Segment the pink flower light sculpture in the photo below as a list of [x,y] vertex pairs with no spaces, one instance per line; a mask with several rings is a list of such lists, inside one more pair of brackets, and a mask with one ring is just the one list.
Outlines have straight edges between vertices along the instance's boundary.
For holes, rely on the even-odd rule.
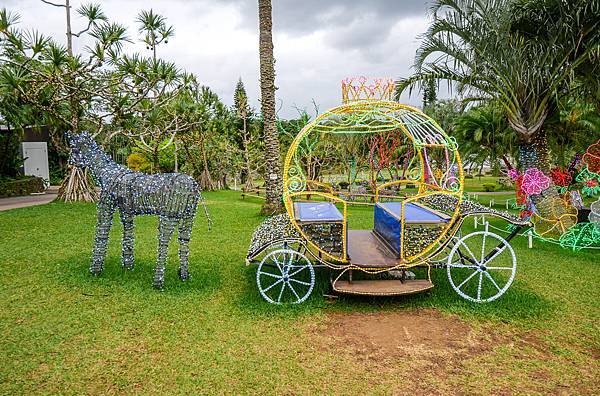
[[543,173],[543,172],[536,168],[530,168],[525,171],[523,177],[522,184],[522,188],[528,196],[539,194],[544,190],[549,188],[551,179]]
[[520,175],[518,170],[515,168],[511,168],[508,172],[508,176],[513,180],[517,180],[517,179],[519,176]]

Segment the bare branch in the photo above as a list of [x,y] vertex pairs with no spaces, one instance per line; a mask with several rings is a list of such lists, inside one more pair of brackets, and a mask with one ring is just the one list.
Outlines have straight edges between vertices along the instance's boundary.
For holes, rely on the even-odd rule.
[[66,4],[59,4],[53,3],[47,0],[39,0],[46,4],[51,5],[57,7],[61,7],[65,8],[67,7]]
[[81,34],[85,33],[85,32],[89,31],[89,30],[94,22],[91,19],[88,23],[88,26],[84,29],[77,33],[71,33],[71,35],[79,38]]

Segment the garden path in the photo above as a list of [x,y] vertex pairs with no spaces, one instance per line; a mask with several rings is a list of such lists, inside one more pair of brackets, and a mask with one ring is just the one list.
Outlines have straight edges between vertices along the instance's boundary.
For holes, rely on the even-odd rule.
[[58,186],[50,186],[45,194],[38,194],[25,196],[4,198],[0,198],[0,211],[32,206],[46,204],[52,201],[57,197],[58,191]]

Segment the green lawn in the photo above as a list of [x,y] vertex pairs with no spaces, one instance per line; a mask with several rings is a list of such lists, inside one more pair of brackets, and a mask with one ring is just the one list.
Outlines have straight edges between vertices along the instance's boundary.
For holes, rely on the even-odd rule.
[[[302,306],[277,307],[266,304],[258,294],[254,280],[255,269],[244,266],[244,257],[252,232],[262,219],[258,214],[261,201],[252,199],[241,200],[236,192],[205,193],[215,227],[209,232],[202,214],[197,217],[191,243],[190,282],[177,281],[176,243],[171,244],[165,289],[162,293],[150,288],[155,261],[157,220],[152,217],[136,218],[136,270],[129,273],[120,268],[120,225],[116,217],[104,274],[96,278],[87,273],[94,233],[95,211],[94,205],[57,203],[0,213],[0,357],[0,394],[61,393],[72,394],[93,393],[234,393],[278,394],[425,393],[554,393],[575,394],[599,392],[600,386],[600,252],[572,252],[535,241],[535,249],[527,250],[525,238],[516,239],[513,244],[520,260],[516,279],[510,290],[497,302],[479,306],[462,300],[450,289],[443,269],[432,270],[435,287],[430,293],[401,298],[346,298],[329,301],[316,293]],[[407,356],[369,346],[337,342],[331,335],[336,321],[357,312],[374,314],[428,312],[433,309],[452,323],[463,323],[470,331],[452,337],[479,340],[481,348],[466,348],[443,366],[426,346]],[[352,209],[352,225],[369,225],[370,207]],[[403,338],[400,328],[390,339]],[[324,275],[319,290],[326,289]]]
[[514,192],[514,187],[510,186],[504,186],[498,182],[499,177],[491,176],[475,176],[472,178],[464,178],[465,183],[464,190],[468,192],[485,192],[483,185],[486,184],[495,184],[495,191],[501,191]]

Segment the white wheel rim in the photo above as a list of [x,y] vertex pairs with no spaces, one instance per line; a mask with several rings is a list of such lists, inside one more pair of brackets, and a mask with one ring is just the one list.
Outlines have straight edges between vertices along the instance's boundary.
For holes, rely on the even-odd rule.
[[[494,301],[505,293],[513,282],[516,272],[516,257],[513,249],[507,241],[498,235],[487,231],[480,231],[471,233],[459,239],[449,254],[447,264],[447,273],[449,281],[454,290],[462,297],[470,301],[481,303]],[[476,251],[468,246],[467,240],[482,237],[481,250]],[[509,253],[505,256],[508,263],[504,265],[493,265],[495,261],[505,252]],[[482,287],[487,284],[492,291],[490,296],[482,297]],[[467,285],[474,286],[473,282],[477,282],[476,291],[469,293],[465,291]],[[464,279],[456,280],[458,271],[469,273]],[[459,249],[464,252],[468,262],[466,264],[460,254]],[[498,275],[508,273],[508,277],[504,282]],[[494,242],[494,249],[489,248],[492,241]],[[489,254],[493,254],[487,260],[485,259]]]
[[310,295],[314,287],[315,281],[315,276],[314,269],[309,259],[301,253],[292,249],[278,249],[270,252],[265,256],[259,265],[257,271],[256,278],[258,289],[263,298],[270,303],[275,304],[282,304],[285,302],[283,297],[288,296],[293,300],[289,303],[298,304],[304,302]]

